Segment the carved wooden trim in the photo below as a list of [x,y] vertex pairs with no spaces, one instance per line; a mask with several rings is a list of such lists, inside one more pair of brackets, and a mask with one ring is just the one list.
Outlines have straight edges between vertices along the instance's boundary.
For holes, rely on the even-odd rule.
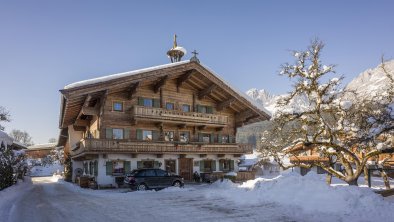
[[200,91],[199,91],[198,95],[198,99],[200,100],[204,98],[213,92],[213,90],[215,90],[218,86],[215,84],[213,84],[208,87]]

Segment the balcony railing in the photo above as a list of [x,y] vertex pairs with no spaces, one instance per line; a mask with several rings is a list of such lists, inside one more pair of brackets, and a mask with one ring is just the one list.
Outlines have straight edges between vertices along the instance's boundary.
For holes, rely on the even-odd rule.
[[221,144],[217,143],[213,144],[195,143],[160,142],[142,141],[114,140],[112,139],[83,139],[76,148],[72,149],[71,154],[73,156],[83,153],[97,154],[100,153],[142,153],[163,154],[167,153],[176,154],[185,154],[189,153],[202,154],[248,154],[253,152],[253,148],[251,144]]
[[133,116],[136,118],[146,118],[150,120],[155,119],[162,121],[166,121],[184,123],[194,123],[198,124],[217,125],[225,126],[228,122],[228,116],[222,115],[202,113],[192,112],[185,112],[177,110],[170,110],[159,108],[148,107],[140,106],[134,106],[133,111]]

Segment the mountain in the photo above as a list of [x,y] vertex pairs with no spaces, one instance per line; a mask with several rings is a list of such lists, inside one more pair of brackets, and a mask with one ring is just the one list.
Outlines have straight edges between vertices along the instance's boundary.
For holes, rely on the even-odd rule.
[[[374,94],[383,92],[383,90],[387,90],[387,86],[388,78],[381,68],[381,64],[376,67],[368,70],[361,73],[350,82],[345,88],[347,90],[353,90],[363,95],[369,96]],[[254,87],[246,92],[247,95],[257,102],[261,104],[268,110],[273,114],[276,110],[275,106],[278,99],[286,95],[287,94],[279,95],[274,95],[263,89],[259,90]],[[308,104],[306,96],[299,96],[293,99],[293,100],[286,109],[290,109],[295,111],[304,108],[308,106]],[[385,67],[388,72],[394,77],[394,60],[385,62]]]
[[[380,92],[381,94],[382,90],[387,90],[388,84],[387,86],[388,79],[387,75],[383,71],[380,64],[378,66],[372,69],[369,69],[361,73],[348,84],[345,88],[347,90],[353,90],[361,94],[361,95],[370,96],[379,92]],[[388,72],[394,77],[394,59],[389,61],[385,62],[385,67]]]
[[279,96],[274,95],[263,89],[259,90],[255,88],[252,88],[246,92],[246,94],[258,103],[262,105],[269,111],[272,113],[274,112],[276,102],[279,97]]

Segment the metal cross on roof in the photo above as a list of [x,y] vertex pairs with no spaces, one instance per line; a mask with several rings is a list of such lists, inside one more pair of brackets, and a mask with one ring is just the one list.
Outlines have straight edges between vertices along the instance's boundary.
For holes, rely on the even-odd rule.
[[195,62],[200,63],[199,58],[198,60],[197,56],[199,53],[195,50],[192,52],[191,52],[193,55],[191,59],[190,60],[190,61],[194,61]]

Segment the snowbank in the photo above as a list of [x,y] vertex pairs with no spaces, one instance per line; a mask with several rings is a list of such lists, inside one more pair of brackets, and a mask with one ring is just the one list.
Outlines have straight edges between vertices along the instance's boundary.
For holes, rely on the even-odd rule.
[[1,191],[0,192],[0,218],[8,218],[9,213],[13,210],[13,203],[19,198],[23,197],[25,193],[29,192],[32,187],[32,182],[30,177],[25,177],[24,180],[25,181],[19,180],[18,183]]
[[60,174],[63,172],[64,168],[64,166],[57,162],[54,163],[49,165],[43,166],[33,166],[30,171],[30,176],[51,176],[54,174]]
[[[301,176],[296,173],[290,173],[271,179],[258,178],[239,185],[234,184],[230,181],[218,182],[214,183],[212,191],[207,191],[206,198],[224,198],[242,205],[258,205],[273,202],[280,205],[291,208],[298,208],[308,214],[315,215],[334,215],[344,220],[360,221],[386,221],[390,218],[394,218],[394,203],[390,201],[385,201],[381,196],[374,193],[371,189],[349,186],[340,186],[334,187],[326,185],[324,176],[311,172],[305,176]],[[321,220],[317,217],[316,219]]]

